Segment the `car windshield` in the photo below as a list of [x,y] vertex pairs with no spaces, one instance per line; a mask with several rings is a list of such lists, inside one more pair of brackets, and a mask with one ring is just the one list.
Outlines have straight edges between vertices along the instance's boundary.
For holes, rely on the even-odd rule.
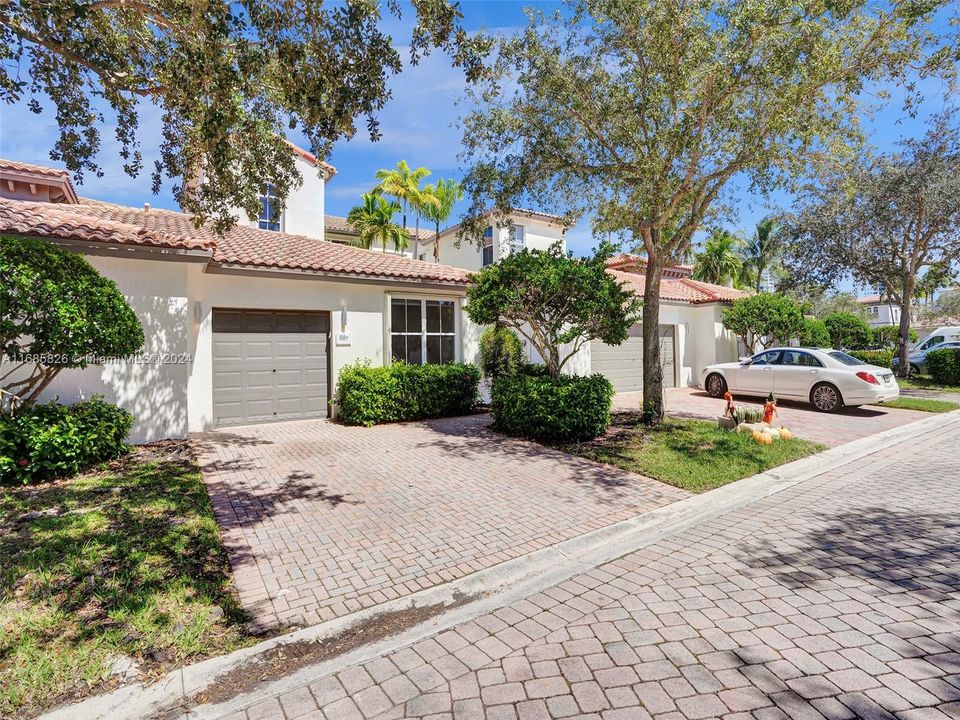
[[862,365],[867,364],[862,360],[840,351],[833,351],[828,353],[829,356],[848,366]]

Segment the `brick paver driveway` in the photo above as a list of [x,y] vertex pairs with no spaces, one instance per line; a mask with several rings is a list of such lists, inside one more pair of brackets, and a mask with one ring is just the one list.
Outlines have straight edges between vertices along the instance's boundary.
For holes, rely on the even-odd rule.
[[[783,401],[778,404],[779,417],[776,422],[789,427],[800,437],[832,447],[910,423],[929,416],[923,412],[886,408],[879,406],[866,406],[845,409],[833,414],[826,414],[815,411],[810,405],[789,401]],[[671,388],[665,391],[666,410],[669,416],[712,419],[723,413],[724,401],[711,398],[703,391],[696,388]],[[614,408],[636,409],[641,406],[642,392],[620,393],[614,399]],[[763,404],[760,398],[745,397],[735,397],[736,402],[759,407]]]
[[702,718],[960,718],[960,418],[955,414],[936,430],[799,484],[417,644],[267,699],[231,716],[231,720],[266,718],[511,718],[695,719]]
[[487,415],[356,429],[321,420],[253,426],[197,435],[201,465],[230,556],[242,602],[259,625],[313,624],[464,576],[688,496],[685,491],[529,443],[506,438],[486,430]]

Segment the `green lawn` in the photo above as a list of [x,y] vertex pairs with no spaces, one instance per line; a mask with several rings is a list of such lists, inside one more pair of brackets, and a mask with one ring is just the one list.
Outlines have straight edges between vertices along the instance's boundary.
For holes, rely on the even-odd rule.
[[960,404],[948,401],[930,399],[907,397],[901,397],[895,400],[884,402],[881,406],[891,408],[913,410],[935,413],[943,413],[952,411],[960,408]]
[[245,629],[246,618],[237,601],[228,564],[209,500],[198,469],[185,443],[170,442],[139,448],[126,457],[71,479],[26,486],[0,486],[0,717],[26,717],[57,704],[112,687],[117,681],[107,669],[118,654],[132,657],[148,677],[158,675],[187,660],[225,652],[256,641]]
[[565,446],[568,452],[650,477],[695,493],[703,492],[824,450],[824,446],[796,438],[789,441],[775,441],[773,445],[763,446],[754,441],[751,435],[721,430],[714,421],[670,419],[653,429],[642,424],[638,413],[616,413],[607,434],[593,441]]
[[898,385],[902,388],[915,389],[921,389],[948,392],[953,392],[960,393],[960,386],[950,386],[937,384],[929,376],[919,376],[913,375],[909,379],[903,378],[897,378]]

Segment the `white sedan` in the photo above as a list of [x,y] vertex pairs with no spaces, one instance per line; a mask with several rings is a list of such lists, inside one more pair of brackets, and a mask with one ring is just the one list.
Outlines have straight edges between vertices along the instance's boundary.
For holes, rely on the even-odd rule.
[[729,388],[731,394],[764,397],[772,392],[779,398],[806,401],[822,412],[832,412],[844,406],[856,406],[893,400],[899,398],[900,390],[892,370],[868,364],[844,352],[831,349],[793,348],[773,348],[756,354],[739,362],[710,365],[701,372],[701,385],[711,397],[721,398]]

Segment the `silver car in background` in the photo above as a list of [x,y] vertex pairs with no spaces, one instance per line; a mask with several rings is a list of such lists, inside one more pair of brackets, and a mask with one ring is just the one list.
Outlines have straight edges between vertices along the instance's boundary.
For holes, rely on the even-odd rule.
[[844,352],[835,349],[782,347],[765,350],[739,362],[715,364],[701,370],[701,385],[711,397],[721,398],[727,390],[736,395],[765,397],[772,392],[779,398],[808,402],[821,412],[833,412],[845,406],[881,403],[899,398],[900,389],[891,369],[868,364]]

